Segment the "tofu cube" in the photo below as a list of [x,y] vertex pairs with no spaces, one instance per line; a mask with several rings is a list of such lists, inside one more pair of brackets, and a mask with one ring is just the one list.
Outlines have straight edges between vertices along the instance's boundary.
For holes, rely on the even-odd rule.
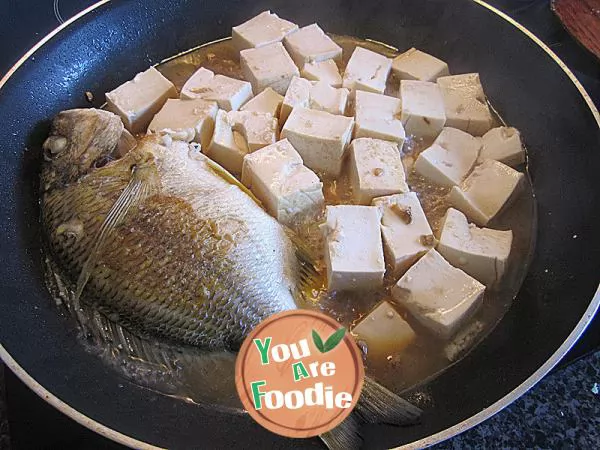
[[310,93],[309,108],[324,111],[334,114],[343,115],[345,112],[349,94],[348,90],[344,88],[334,88],[325,82],[315,82],[317,83],[310,88]]
[[120,116],[127,130],[134,134],[145,131],[152,118],[162,107],[168,98],[174,98],[178,95],[175,86],[154,67],[150,67],[146,71],[139,73],[131,80],[123,84],[112,91],[105,94],[108,110]]
[[437,82],[440,87],[444,101],[446,118],[446,125],[463,130],[475,136],[481,136],[493,127],[493,118],[486,101],[486,97],[483,90],[478,73],[470,73],[461,75],[447,76],[438,78]]
[[[191,79],[184,85],[181,95],[181,99],[191,99],[195,98],[216,101],[220,109],[227,111],[233,111],[237,110],[253,96],[251,83],[218,74],[208,80],[205,84],[197,85],[188,84]],[[199,76],[196,81],[201,80]],[[195,73],[192,77],[194,79]]]
[[240,111],[251,111],[270,114],[274,117],[279,117],[284,97],[276,92],[271,87],[265,89],[246,103],[240,108]]
[[371,205],[378,207],[382,215],[381,226],[386,264],[391,270],[392,275],[396,278],[404,273],[421,257],[434,246],[433,233],[416,193],[409,192],[407,193],[375,198]]
[[415,163],[414,167],[416,172],[434,183],[443,186],[455,186],[460,184],[471,170],[478,157],[481,146],[480,140],[474,137],[469,134],[455,128],[445,127],[431,146],[420,153]]
[[216,115],[214,131],[212,138],[207,148],[203,149],[203,153],[211,159],[215,161],[233,174],[238,175],[241,173],[244,156],[250,152],[242,135],[233,131],[233,124],[225,111],[219,110]]
[[349,93],[347,89],[339,88],[334,88],[323,82],[316,82],[307,80],[303,78],[294,77],[292,80],[284,98],[281,111],[280,122],[284,124],[294,107],[301,107],[313,109],[341,115],[345,113]]
[[342,48],[326,35],[322,29],[316,24],[312,24],[300,29],[300,30],[285,37],[283,43],[297,66],[301,68],[307,63],[319,62],[331,59],[341,59],[342,52]]
[[322,81],[334,87],[338,88],[342,87],[342,79],[337,65],[335,61],[331,59],[318,62],[309,62],[304,65],[301,71],[302,77],[312,81]]
[[392,294],[395,300],[409,311],[415,318],[436,335],[445,338],[451,337],[474,313],[482,302],[485,286],[461,270],[454,267],[443,258],[435,249],[431,249],[404,274],[392,289]]
[[359,138],[352,141],[349,148],[349,172],[353,198],[356,203],[364,205],[370,205],[373,198],[386,195],[407,192],[409,188],[406,182],[404,169],[397,144],[387,141],[369,138]]
[[314,83],[303,78],[293,77],[290,83],[282,103],[280,118],[280,123],[284,124],[292,111],[296,107],[309,108],[310,102],[310,92]]
[[400,95],[402,108],[401,119],[407,134],[416,136],[430,138],[435,137],[440,133],[446,122],[444,103],[439,86],[434,83],[424,81],[406,80],[400,81]]
[[253,152],[268,145],[275,143],[277,141],[278,123],[277,119],[268,113],[262,113],[250,111],[232,111],[228,113],[229,122],[232,124],[232,130],[240,133],[243,137],[248,147],[249,152]]
[[256,196],[263,204],[268,212],[281,223],[290,226],[297,220],[320,211],[324,207],[323,185],[315,173],[303,165],[301,157],[287,140],[282,140],[245,156],[242,171],[242,181]]
[[216,102],[208,101],[200,99],[187,100],[173,99],[168,99],[162,109],[155,115],[148,128],[148,133],[165,133],[170,135],[174,139],[189,142],[193,141],[201,144],[201,148],[205,148],[209,145],[214,129],[214,122],[218,108]]
[[277,43],[254,49],[248,49],[240,51],[240,64],[245,78],[250,81],[255,92],[260,92],[265,88],[270,87],[275,91],[281,95],[285,94],[291,81],[294,76],[299,76],[299,71],[282,44],[278,41]]
[[264,11],[253,18],[239,25],[232,28],[232,43],[238,52],[245,49],[262,47],[270,44],[282,41],[285,36],[298,30],[298,25],[280,18],[269,11]]
[[525,151],[522,144],[519,131],[515,128],[511,127],[498,127],[493,128],[483,135],[482,140],[482,147],[478,161],[482,162],[486,159],[494,159],[512,167],[525,163]]
[[200,67],[187,79],[181,90],[180,97],[182,99],[194,99],[199,97],[195,91],[206,87],[214,77],[214,73],[210,70],[203,67]]
[[325,175],[334,177],[340,174],[345,149],[351,138],[354,124],[353,118],[332,114],[322,111],[312,110],[300,107],[295,107],[285,124],[281,133],[282,138],[287,138],[302,157],[306,166]]
[[351,331],[357,341],[362,341],[366,343],[367,347],[367,359],[371,361],[386,361],[388,356],[400,353],[409,345],[413,342],[416,336],[413,330],[410,326],[395,309],[390,303],[384,301],[379,304],[354,327]]
[[396,98],[379,94],[363,91],[357,91],[355,97],[355,119],[356,123],[355,134],[355,138],[367,137],[386,140],[396,142],[401,150],[405,139],[405,132],[401,119],[401,101]]
[[437,250],[448,262],[462,270],[487,286],[491,286],[500,280],[504,272],[507,260],[510,254],[513,236],[512,231],[503,231],[485,228],[480,228],[468,223],[466,216],[455,208],[450,208],[443,219]]
[[116,149],[112,152],[117,158],[121,158],[127,154],[131,150],[137,146],[137,141],[131,133],[125,129],[123,129],[118,143]]
[[475,167],[471,173],[460,186],[455,186],[450,190],[449,201],[454,207],[466,214],[469,219],[480,226],[484,226],[499,213],[502,208],[516,192],[520,186],[524,177],[523,174],[495,160],[486,160],[481,164]]
[[374,289],[382,286],[385,269],[380,230],[379,229],[380,218],[378,208],[369,206],[341,205],[326,207],[326,223],[321,225],[325,242],[325,260],[327,268],[328,284],[328,290],[333,291],[368,289]]
[[434,82],[440,77],[449,75],[449,71],[447,63],[433,56],[414,48],[412,48],[394,58],[392,64],[392,71],[398,79],[415,80]]
[[347,64],[343,77],[343,87],[347,88],[352,91],[357,90],[361,90],[378,93],[382,94],[385,90],[387,79],[391,68],[392,60],[378,53],[357,46],[351,56]]
[[271,168],[271,171],[280,170],[280,168],[288,164],[304,164],[300,155],[289,142],[287,139],[283,139],[263,148],[264,151],[258,152],[257,156],[253,157],[249,156],[244,158],[241,178],[241,182],[248,188],[252,190],[256,190],[255,185],[256,173],[260,171],[261,165],[263,163]]

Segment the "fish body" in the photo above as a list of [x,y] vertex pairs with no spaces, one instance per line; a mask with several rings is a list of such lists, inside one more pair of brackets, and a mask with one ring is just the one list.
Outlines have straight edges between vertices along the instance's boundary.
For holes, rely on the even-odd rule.
[[189,344],[213,348],[237,348],[251,329],[268,316],[280,311],[294,308],[300,270],[295,247],[286,230],[271,217],[237,184],[227,180],[195,146],[154,136],[144,138],[122,158],[97,168],[93,164],[111,154],[117,146],[122,130],[120,119],[107,111],[88,109],[63,111],[54,121],[51,134],[44,146],[46,157],[42,174],[42,218],[50,249],[59,267],[81,291],[81,301],[91,304],[120,324],[142,335],[153,335]]
[[[190,144],[179,142],[167,142],[156,136],[144,138],[120,159],[100,165],[122,151],[120,144],[123,126],[117,115],[101,110],[65,110],[54,119],[50,137],[44,142],[45,162],[42,172],[42,220],[50,250],[60,269],[74,284],[74,307],[78,311],[80,300],[91,304],[111,320],[141,336],[152,335],[179,342],[216,349],[235,349],[259,322],[277,312],[296,308],[295,296],[310,286],[310,279],[319,279],[304,246],[264,211],[243,187]],[[361,446],[360,426],[364,423],[414,423],[420,416],[421,410],[365,376],[365,383],[355,411],[338,426],[320,437],[330,449],[355,449]]]

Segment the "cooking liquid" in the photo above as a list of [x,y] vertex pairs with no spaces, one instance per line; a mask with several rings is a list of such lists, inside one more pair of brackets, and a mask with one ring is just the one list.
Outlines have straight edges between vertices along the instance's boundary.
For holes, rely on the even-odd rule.
[[[513,231],[513,246],[504,276],[497,286],[486,290],[483,303],[472,319],[449,341],[438,339],[411,317],[390,295],[390,288],[396,280],[386,278],[384,287],[375,291],[328,293],[324,287],[306,293],[300,307],[320,310],[335,318],[349,329],[382,300],[390,301],[415,330],[417,337],[405,350],[381,360],[369,358],[368,346],[360,345],[366,353],[365,363],[367,372],[375,379],[397,393],[413,392],[412,400],[422,397],[418,394],[428,381],[456,362],[488,335],[509,308],[526,274],[533,250],[536,231],[535,200],[528,175],[524,187],[508,207],[489,224],[489,228]],[[184,346],[137,338],[95,311],[84,309],[84,337],[89,349],[99,354],[129,380],[141,386],[190,401],[237,409],[240,404],[235,392],[234,377],[235,354],[227,352],[211,352]],[[192,73],[201,66],[227,76],[243,79],[237,53],[228,39],[205,45],[164,61],[157,68],[180,89]],[[431,142],[409,138],[402,149],[402,158],[406,171],[408,184],[418,195],[434,233],[438,231],[440,222],[448,207],[448,188],[433,185],[412,171],[415,159]],[[390,57],[397,56],[396,50],[380,43],[343,36],[331,36],[344,50],[340,70],[344,68],[355,46],[359,45]],[[352,204],[351,192],[347,178],[343,175],[336,180],[323,179],[326,204]],[[296,229],[318,257],[317,265],[324,271],[322,238],[317,219],[296,224]],[[51,266],[48,272],[49,285],[57,300],[68,301],[64,284]],[[391,76],[385,94],[396,96],[400,83]],[[504,123],[497,115],[498,126]]]

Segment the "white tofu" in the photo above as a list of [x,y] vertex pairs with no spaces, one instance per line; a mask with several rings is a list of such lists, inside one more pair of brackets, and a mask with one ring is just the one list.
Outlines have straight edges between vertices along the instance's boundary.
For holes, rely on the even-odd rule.
[[482,302],[485,286],[461,270],[454,267],[443,258],[435,249],[431,249],[407,271],[392,289],[392,294],[395,300],[407,309],[415,318],[436,335],[446,338],[451,337],[473,314]]
[[495,160],[487,160],[476,166],[471,173],[460,186],[455,186],[451,189],[449,197],[450,203],[456,208],[465,213],[468,218],[479,226],[483,226],[493,219],[519,188],[524,178],[523,174]]
[[351,56],[347,64],[343,77],[343,87],[353,90],[361,90],[378,93],[382,94],[385,90],[387,80],[392,64],[392,60],[378,53],[357,46]]
[[279,94],[284,95],[291,81],[294,76],[299,76],[299,71],[281,43],[277,43],[254,49],[248,49],[240,51],[240,64],[245,78],[250,81],[255,92],[260,92],[265,88],[270,87]]
[[368,138],[359,138],[352,141],[349,148],[349,175],[353,198],[356,203],[364,205],[370,205],[373,198],[398,193],[408,192],[409,188],[406,182],[404,169],[398,148],[395,143],[383,140]]
[[127,130],[134,134],[145,131],[152,118],[162,107],[168,98],[174,98],[178,95],[175,86],[154,67],[151,67],[145,71],[137,74],[132,80],[128,81],[110,92],[106,93],[107,109],[120,116]]
[[519,131],[515,128],[511,127],[498,127],[493,128],[483,135],[482,140],[482,147],[479,158],[479,162],[483,162],[486,159],[493,159],[513,167],[517,166],[525,162],[525,151],[522,144]]
[[410,326],[400,315],[390,303],[383,301],[372,310],[369,314],[362,318],[358,324],[351,330],[351,334],[354,335],[356,340],[365,342],[367,346],[367,359],[370,361],[386,361],[388,356],[400,353],[409,345],[413,342],[416,336],[413,330]]
[[320,211],[324,207],[323,185],[315,173],[303,165],[301,157],[287,140],[283,140],[245,156],[242,171],[242,181],[256,196],[263,204],[268,212],[281,223],[287,225],[293,225],[294,221]]
[[244,159],[241,177],[241,182],[251,190],[255,190],[254,183],[255,175],[260,169],[261,163],[269,167],[271,171],[280,170],[281,167],[288,164],[304,164],[300,155],[292,146],[287,139],[283,139],[271,145],[264,147],[264,151],[258,153],[258,156],[245,158]]
[[183,87],[181,95],[181,99],[190,99],[195,98],[216,101],[220,109],[227,111],[233,111],[237,110],[253,96],[252,87],[249,82],[232,78],[218,74],[211,78],[204,84],[186,87],[188,83]]
[[199,98],[195,91],[200,89],[206,87],[209,83],[214,77],[214,73],[210,70],[203,67],[200,67],[187,79],[181,90],[180,97],[182,99],[192,99]]
[[355,119],[356,123],[355,132],[355,138],[366,137],[381,139],[397,142],[400,150],[405,140],[405,132],[401,119],[401,101],[396,98],[379,94],[363,91],[357,91],[355,97]]
[[216,116],[213,136],[208,147],[202,151],[211,159],[218,163],[230,172],[236,175],[240,174],[242,170],[242,166],[244,157],[249,151],[241,134],[237,140],[233,130],[233,124],[225,111],[219,110]]
[[342,79],[337,65],[335,61],[331,59],[318,62],[309,62],[304,65],[301,71],[302,77],[312,81],[322,81],[334,87],[338,88],[342,87]]
[[268,113],[262,113],[250,111],[232,111],[228,113],[228,118],[233,130],[239,132],[244,138],[250,152],[252,152],[266,146],[277,142],[278,120]]
[[334,88],[323,82],[315,82],[302,78],[294,77],[290,83],[282,104],[280,119],[280,123],[285,123],[294,107],[299,107],[308,108],[327,112],[340,115],[345,113],[349,93],[347,89],[339,88]]
[[137,146],[137,141],[131,133],[125,129],[123,129],[118,143],[116,149],[112,152],[117,158],[121,158],[127,154],[131,150]]
[[310,93],[309,108],[324,111],[334,114],[343,115],[345,112],[349,94],[348,90],[344,88],[334,88],[325,82],[321,81],[310,87]]
[[292,58],[298,67],[304,67],[305,63],[319,62],[331,59],[340,59],[342,54],[342,48],[326,35],[322,29],[316,24],[311,24],[285,37],[284,44]]
[[200,99],[184,100],[176,99],[168,99],[162,109],[156,114],[148,127],[148,133],[163,133],[168,134],[174,139],[189,142],[193,141],[201,144],[202,149],[208,146],[214,130],[214,122],[218,108],[216,102],[208,101]]
[[380,216],[377,208],[369,206],[341,205],[326,207],[326,223],[321,225],[325,242],[325,260],[327,268],[328,286],[329,291],[342,290],[365,289],[374,289],[382,286],[385,269],[380,230],[379,229]]
[[480,140],[458,129],[445,127],[430,147],[420,153],[415,163],[414,168],[416,172],[436,184],[449,187],[459,185],[470,172],[478,157],[481,146]]
[[232,28],[232,43],[238,52],[245,49],[262,47],[270,44],[282,41],[285,36],[298,30],[298,25],[280,18],[269,11],[265,11],[251,19],[239,25]]
[[310,91],[314,83],[303,78],[293,77],[290,83],[282,103],[280,118],[280,123],[284,124],[292,111],[296,107],[309,108],[310,102]]
[[441,229],[437,250],[448,262],[464,271],[485,285],[490,286],[499,281],[503,274],[511,249],[513,235],[512,231],[503,231],[477,227],[468,223],[466,216],[455,208],[449,208],[442,222]]
[[273,90],[272,88],[268,87],[251,99],[240,108],[240,111],[251,111],[264,113],[268,113],[275,117],[279,117],[282,104],[284,97]]
[[341,171],[343,157],[345,149],[351,138],[354,124],[353,118],[332,114],[322,111],[312,110],[296,106],[292,111],[281,132],[281,138],[287,138],[302,157],[306,166],[318,172],[322,172],[327,176],[337,176]]
[[424,81],[406,80],[400,81],[400,95],[402,108],[401,119],[407,134],[419,137],[435,137],[440,133],[446,122],[445,109],[440,87],[434,83]]
[[435,82],[439,77],[449,75],[449,71],[447,63],[433,56],[414,48],[412,48],[393,59],[392,66],[392,72],[400,79],[415,80]]
[[373,199],[372,204],[380,209],[382,214],[381,227],[386,262],[394,277],[400,276],[435,244],[433,238],[433,233],[416,193],[410,192]]
[[440,87],[444,101],[446,118],[446,125],[452,127],[460,129],[476,136],[481,136],[492,128],[493,120],[491,112],[487,104],[485,95],[480,80],[478,72],[467,74],[448,76],[438,78],[437,82]]

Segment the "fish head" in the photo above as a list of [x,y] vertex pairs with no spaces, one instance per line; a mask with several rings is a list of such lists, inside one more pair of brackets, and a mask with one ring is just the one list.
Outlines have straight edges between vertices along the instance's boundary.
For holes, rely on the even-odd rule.
[[45,161],[44,174],[45,189],[56,183],[66,184],[75,181],[95,167],[98,161],[105,159],[113,152],[119,143],[124,127],[120,117],[110,112],[97,109],[90,108],[86,109],[73,109],[60,112],[53,121],[50,134],[42,146]]

